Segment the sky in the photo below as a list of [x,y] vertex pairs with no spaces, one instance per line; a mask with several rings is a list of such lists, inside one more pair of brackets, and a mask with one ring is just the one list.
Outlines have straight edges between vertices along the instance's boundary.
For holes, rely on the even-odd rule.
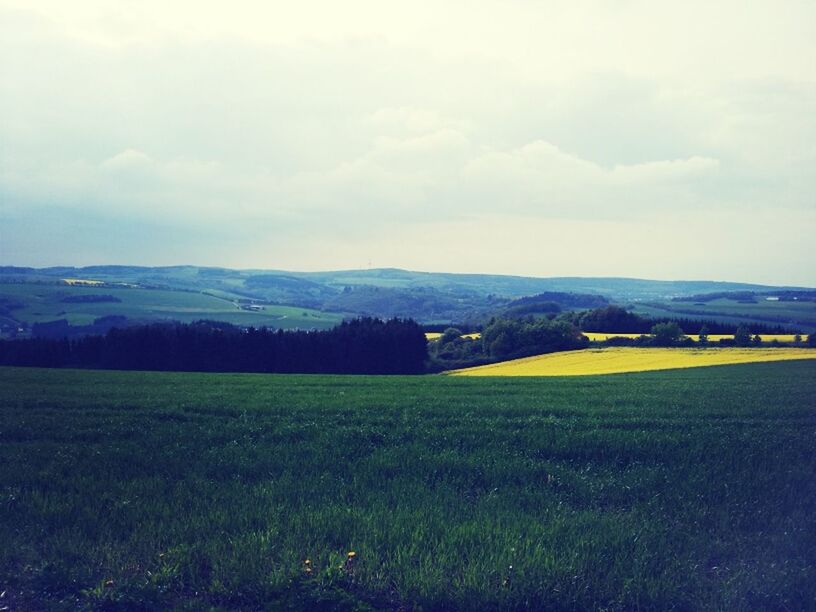
[[185,264],[299,270],[397,267],[415,270],[551,276],[621,276],[662,279],[704,279],[816,286],[813,245],[816,223],[816,2],[806,1],[501,0],[233,2],[218,3],[158,0],[0,0],[0,265]]

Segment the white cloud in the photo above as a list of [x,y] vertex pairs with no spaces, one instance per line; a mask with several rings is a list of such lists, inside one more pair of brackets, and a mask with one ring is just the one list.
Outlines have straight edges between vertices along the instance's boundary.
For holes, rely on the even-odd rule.
[[453,129],[461,132],[467,127],[465,122],[455,121],[448,117],[444,117],[437,111],[429,109],[406,107],[378,109],[363,119],[366,125],[377,133],[385,137],[403,137],[414,134],[426,134],[441,129]]
[[151,164],[152,160],[150,157],[142,152],[129,148],[102,162],[101,167],[105,170],[116,172],[127,171],[131,169],[145,168]]
[[[765,218],[812,235],[814,202],[816,74],[816,9],[808,3],[657,3],[487,2],[466,6],[459,2],[314,2],[293,6],[239,1],[230,5],[144,2],[128,3],[0,0],[0,217],[46,219],[50,209],[65,223],[91,215],[107,221],[111,234],[124,233],[135,223],[149,223],[210,238],[246,235],[246,250],[256,235],[276,244],[256,265],[282,266],[273,258],[335,242],[336,235],[365,244],[376,232],[388,233],[407,253],[397,263],[411,267],[411,244],[417,263],[437,252],[440,269],[468,261],[473,237],[490,228],[510,232],[529,227],[584,227],[600,250],[614,244],[605,230],[630,237],[623,250],[654,245],[643,237],[641,222],[659,224],[680,213]],[[813,274],[795,252],[760,240],[750,247],[780,268],[796,268],[803,279]],[[469,238],[448,238],[450,252],[429,250],[422,237],[443,234],[463,226]],[[506,244],[502,271],[523,270],[525,242]],[[675,261],[698,265],[687,244],[675,237]],[[737,234],[727,244],[745,247]],[[618,262],[635,268],[634,258]],[[723,250],[718,256],[737,265]]]
[[713,173],[719,169],[720,164],[718,160],[705,157],[694,156],[688,159],[680,160],[663,160],[631,165],[623,165],[615,166],[610,175],[613,180],[625,183],[652,183],[664,181],[680,181]]

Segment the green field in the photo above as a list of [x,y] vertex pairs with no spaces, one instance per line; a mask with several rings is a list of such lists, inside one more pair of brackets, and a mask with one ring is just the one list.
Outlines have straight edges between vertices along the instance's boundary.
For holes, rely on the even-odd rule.
[[749,328],[752,322],[756,322],[792,328],[808,333],[816,331],[816,302],[808,301],[766,301],[760,296],[755,303],[744,303],[730,299],[718,299],[703,303],[670,301],[664,302],[635,303],[633,311],[639,315],[656,318],[671,317],[714,320],[737,325],[746,324]]
[[[696,308],[696,304],[672,301],[673,297],[715,292],[752,291],[767,294],[800,288],[706,281],[660,281],[625,278],[542,278],[477,274],[431,273],[390,268],[312,272],[273,270],[241,270],[183,265],[166,267],[120,266],[103,266],[32,268],[0,266],[0,333],[13,334],[15,320],[5,320],[3,292],[10,284],[58,284],[63,278],[102,282],[108,286],[123,285],[145,289],[181,291],[189,295],[216,295],[227,300],[252,299],[273,304],[284,304],[326,313],[328,318],[346,315],[412,318],[425,324],[478,323],[503,314],[514,299],[546,292],[559,292],[601,295],[615,303],[632,305],[639,312],[659,317],[687,315],[679,311]],[[761,303],[751,310],[731,299],[718,303],[712,302],[696,315],[731,323],[768,321],[798,328],[805,332],[816,331],[816,304]],[[189,306],[212,317],[246,325],[274,324],[274,310],[266,317],[223,310],[224,306],[206,300]],[[149,302],[151,312],[144,313],[148,319],[167,318],[168,310],[185,313],[176,303],[177,297],[168,301]],[[288,327],[318,328],[314,320],[309,319]],[[574,299],[561,304],[565,310],[574,310]],[[65,308],[69,317],[78,319],[80,313]],[[24,317],[18,321],[44,321]],[[20,313],[27,316],[35,312],[30,309]],[[116,313],[102,309],[102,315]],[[282,326],[292,322],[289,315]],[[676,315],[666,309],[678,309]],[[99,290],[83,287],[79,290]]]
[[[816,363],[799,361],[579,378],[358,377],[184,374],[0,368],[0,593],[0,605],[14,609],[218,609],[562,609],[791,610],[816,608]],[[351,550],[357,553],[354,563],[344,563]]]
[[[253,312],[241,309],[236,304],[237,296],[215,291],[211,294],[193,291],[136,288],[109,286],[93,287],[48,283],[0,283],[0,303],[12,303],[20,306],[10,310],[9,315],[16,320],[30,324],[65,319],[72,325],[88,325],[100,317],[114,315],[125,316],[134,321],[149,322],[168,320],[187,322],[203,319],[212,319],[248,326],[265,326],[277,328],[326,329],[342,322],[343,314],[329,313],[306,308],[265,304],[263,311]],[[78,303],[64,302],[64,298],[90,295],[111,295],[121,302]]]

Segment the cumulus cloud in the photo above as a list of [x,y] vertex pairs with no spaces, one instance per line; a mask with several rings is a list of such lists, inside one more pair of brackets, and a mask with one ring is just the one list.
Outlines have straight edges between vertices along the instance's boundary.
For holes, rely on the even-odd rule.
[[100,163],[103,170],[114,172],[120,172],[135,169],[144,168],[150,165],[152,160],[149,156],[142,152],[132,149],[127,149]]
[[688,159],[655,161],[639,164],[615,166],[610,175],[613,180],[625,183],[654,183],[664,181],[681,181],[714,173],[719,169],[719,160],[705,157],[694,156]]

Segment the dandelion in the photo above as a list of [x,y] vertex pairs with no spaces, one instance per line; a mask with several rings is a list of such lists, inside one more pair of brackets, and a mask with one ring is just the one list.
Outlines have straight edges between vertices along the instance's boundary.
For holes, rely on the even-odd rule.
[[347,557],[344,568],[348,574],[353,574],[354,562],[357,555],[356,551],[350,551],[347,553]]

